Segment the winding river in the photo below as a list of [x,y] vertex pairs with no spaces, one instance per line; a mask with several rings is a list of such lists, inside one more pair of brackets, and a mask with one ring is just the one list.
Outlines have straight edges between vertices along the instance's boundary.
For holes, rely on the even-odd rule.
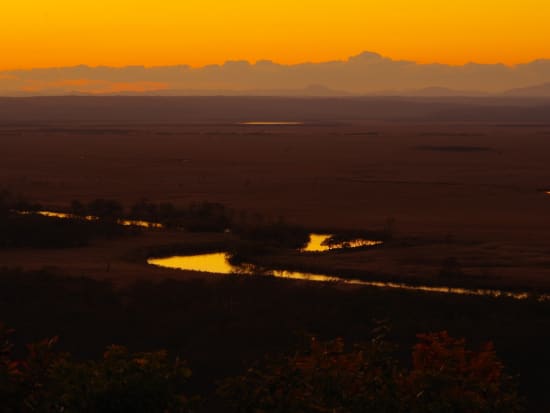
[[[40,211],[19,211],[16,213],[23,215],[38,215],[48,217],[63,219],[83,219],[87,221],[95,221],[100,219],[99,217],[91,215],[81,216],[68,213],[49,211],[44,210]],[[146,228],[151,229],[160,229],[164,227],[161,223],[158,223],[140,220],[135,220],[119,219],[116,221],[119,225],[126,226],[130,226]]]
[[[227,253],[219,252],[206,254],[175,256],[163,258],[148,258],[148,264],[159,267],[172,269],[203,272],[215,275],[264,275],[279,278],[364,286],[389,289],[446,294],[493,297],[494,298],[509,298],[519,300],[523,300],[531,298],[541,301],[550,301],[550,294],[533,294],[526,292],[516,292],[493,289],[474,289],[454,287],[413,285],[404,283],[380,281],[371,281],[320,274],[281,270],[260,270],[252,265],[235,266],[228,262]],[[309,244],[301,251],[326,251],[326,246],[322,242],[331,235],[312,234]],[[378,241],[372,241],[377,245]]]
[[[475,289],[454,287],[413,285],[404,283],[380,281],[371,281],[320,274],[282,270],[260,270],[256,267],[251,265],[234,266],[228,262],[227,253],[217,252],[206,254],[175,256],[160,258],[148,258],[147,263],[154,266],[165,268],[209,273],[215,275],[264,275],[279,278],[364,286],[411,291],[474,296],[485,296],[497,298],[510,298],[518,300],[523,300],[531,298],[541,301],[550,301],[550,294],[540,294],[524,292],[517,292],[494,289]],[[327,242],[332,235],[328,234],[310,234],[310,239],[307,245],[300,251],[306,253],[316,253],[345,248],[373,247],[384,243],[377,240],[357,239],[338,244],[331,244]],[[18,211],[19,214],[25,215],[32,214],[63,219],[83,219],[92,221],[100,218],[90,215],[82,217],[67,213],[42,210],[44,211]],[[154,229],[162,229],[163,224],[138,220],[125,220],[119,219],[116,223],[126,226],[133,226]]]

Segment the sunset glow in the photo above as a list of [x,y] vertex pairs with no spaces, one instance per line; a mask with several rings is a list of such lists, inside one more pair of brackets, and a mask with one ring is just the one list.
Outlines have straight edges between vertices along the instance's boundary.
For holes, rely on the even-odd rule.
[[320,2],[308,0],[293,3],[289,0],[267,1],[238,0],[223,2],[218,0],[160,1],[127,0],[111,1],[27,0],[2,4],[1,49],[0,70],[24,68],[69,66],[78,64],[119,66],[134,65],[152,66],[182,64],[200,66],[232,60],[256,61],[266,59],[288,64],[309,61],[315,62],[345,59],[364,50],[372,50],[397,59],[458,64],[469,62],[514,64],[550,57],[548,46],[550,30],[547,20],[550,15],[550,3],[539,0],[511,1],[507,2],[466,0],[459,3],[443,3],[436,0],[380,2],[349,0]]

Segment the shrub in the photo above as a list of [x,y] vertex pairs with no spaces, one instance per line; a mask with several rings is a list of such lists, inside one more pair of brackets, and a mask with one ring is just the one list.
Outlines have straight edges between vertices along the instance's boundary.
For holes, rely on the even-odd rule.
[[519,402],[510,378],[505,376],[502,363],[498,360],[492,343],[485,343],[478,352],[465,349],[465,340],[453,338],[445,332],[418,335],[419,341],[414,347],[412,356],[413,366],[403,382],[404,399],[411,413],[445,413],[449,412],[508,413],[519,411]]
[[65,412],[69,413],[118,412],[176,413],[189,411],[189,401],[182,393],[183,386],[191,374],[185,363],[178,359],[174,362],[169,361],[166,351],[146,353],[129,353],[125,347],[111,346],[107,349],[102,360],[97,361],[79,362],[72,361],[69,355],[53,350],[58,338],[41,341],[28,346],[28,355],[24,360],[13,361],[11,357],[11,347],[7,339],[8,330],[0,324],[0,394],[2,402],[2,412]]
[[391,347],[383,341],[376,340],[347,350],[342,340],[323,343],[313,339],[310,351],[268,362],[262,367],[250,369],[243,376],[227,380],[220,386],[218,393],[228,406],[227,411],[243,413],[261,412],[346,413],[495,413],[512,413],[521,411],[519,401],[509,378],[503,375],[502,365],[497,358],[491,344],[487,344],[478,352],[465,350],[464,340],[454,339],[445,332],[419,335],[420,342],[413,349],[413,369],[402,368],[391,354]]

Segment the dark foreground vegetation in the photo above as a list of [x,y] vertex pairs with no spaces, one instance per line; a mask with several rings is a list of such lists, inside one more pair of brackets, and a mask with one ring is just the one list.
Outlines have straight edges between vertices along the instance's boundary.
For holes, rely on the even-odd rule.
[[[67,278],[44,272],[32,273],[6,269],[0,271],[0,318],[17,332],[9,336],[14,346],[8,356],[4,349],[4,369],[12,369],[24,390],[7,386],[4,376],[3,391],[15,391],[19,398],[34,397],[33,389],[47,390],[40,400],[64,400],[68,406],[64,411],[135,411],[274,412],[358,412],[363,411],[388,412],[516,412],[523,398],[528,412],[547,412],[550,405],[547,394],[548,349],[550,345],[550,304],[541,302],[411,293],[360,288],[342,290],[334,286],[263,278],[236,277],[207,280],[140,282],[118,289],[106,282],[82,278]],[[54,349],[50,340],[30,348],[41,357],[55,361],[53,367],[31,374],[24,361],[34,360],[24,346],[51,336],[60,337]],[[146,403],[118,405],[92,410],[99,403],[135,403],[142,396],[157,400],[155,410]],[[520,397],[516,397],[512,382],[517,380]],[[61,355],[55,350],[72,353],[72,359]],[[450,332],[417,336],[418,332]],[[485,343],[493,340],[497,352]],[[467,345],[453,337],[466,337]],[[114,368],[123,376],[110,375]],[[114,343],[125,347],[108,347]]]
[[[521,411],[521,404],[511,379],[505,374],[490,342],[477,351],[466,350],[464,340],[451,338],[446,332],[419,335],[412,354],[412,368],[405,368],[392,356],[392,347],[381,335],[347,349],[341,339],[325,343],[312,338],[309,350],[270,360],[261,366],[248,369],[244,375],[225,379],[219,386],[210,403],[225,412],[341,412],[358,413],[367,411],[375,413],[446,412],[513,413]],[[0,396],[4,402],[2,412],[188,412],[203,410],[207,402],[185,396],[186,382],[192,373],[178,357],[172,362],[165,351],[132,354],[123,346],[109,346],[99,361],[73,361],[69,354],[57,352],[54,348],[57,337],[26,346],[29,353],[22,359],[12,359],[9,331],[0,324]]]

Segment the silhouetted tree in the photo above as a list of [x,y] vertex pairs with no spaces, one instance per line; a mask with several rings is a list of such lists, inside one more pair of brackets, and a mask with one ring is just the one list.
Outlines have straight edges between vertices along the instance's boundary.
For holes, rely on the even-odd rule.
[[87,209],[88,213],[95,216],[106,219],[113,219],[120,218],[123,213],[123,209],[122,205],[118,202],[114,200],[100,199],[96,199],[87,204]]

